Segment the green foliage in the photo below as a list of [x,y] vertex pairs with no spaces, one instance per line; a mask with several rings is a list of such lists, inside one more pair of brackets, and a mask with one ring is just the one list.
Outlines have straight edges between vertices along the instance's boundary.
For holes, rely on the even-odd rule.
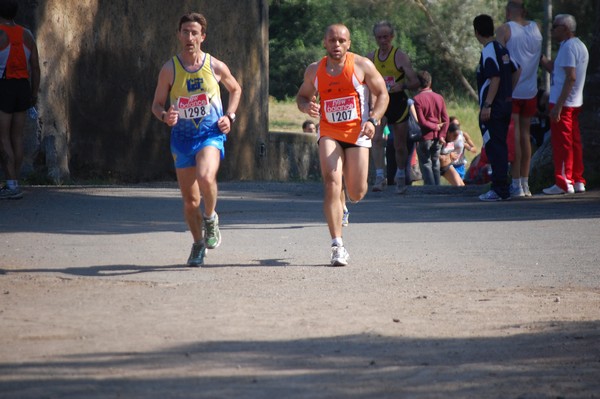
[[[325,55],[322,44],[325,28],[332,23],[344,23],[350,29],[352,42],[351,51],[364,56],[377,47],[372,32],[373,25],[380,20],[389,20],[396,29],[395,44],[408,54],[415,70],[426,69],[433,75],[433,88],[449,99],[466,97],[466,91],[449,67],[449,62],[455,63],[464,77],[475,87],[475,68],[479,59],[480,45],[473,36],[472,20],[476,15],[484,13],[491,15],[498,25],[505,21],[504,9],[506,0],[447,0],[441,1],[413,0],[347,0],[343,2],[330,0],[269,0],[270,95],[278,99],[294,97],[302,81],[305,68]],[[591,43],[596,2],[591,0],[554,0],[554,14],[567,12],[574,15],[578,22],[578,34],[586,43]],[[528,17],[542,23],[544,16],[544,0],[527,0]],[[429,9],[433,24],[416,4],[420,1]],[[449,55],[445,57],[442,48],[448,49]]]

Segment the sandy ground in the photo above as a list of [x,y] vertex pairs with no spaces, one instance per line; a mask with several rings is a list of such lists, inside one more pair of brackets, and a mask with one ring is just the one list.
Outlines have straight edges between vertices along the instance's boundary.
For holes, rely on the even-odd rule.
[[417,187],[401,197],[391,192],[369,193],[363,202],[351,206],[350,226],[343,231],[352,262],[345,268],[328,268],[329,239],[321,208],[322,190],[318,183],[221,183],[218,208],[224,243],[209,254],[204,268],[183,268],[192,242],[182,218],[179,194],[174,184],[126,187],[28,187],[23,201],[0,201],[0,398],[600,398],[600,191],[549,199],[543,196],[501,203],[482,203],[476,200],[477,189],[431,191]]

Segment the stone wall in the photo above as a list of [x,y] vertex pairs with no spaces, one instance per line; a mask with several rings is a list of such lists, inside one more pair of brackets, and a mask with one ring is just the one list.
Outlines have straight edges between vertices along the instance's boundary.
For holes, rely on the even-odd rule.
[[[166,2],[158,0],[61,0],[24,0],[17,21],[32,29],[38,43],[42,75],[39,104],[40,124],[30,123],[26,133],[27,157],[23,171],[44,174],[54,182],[94,178],[103,180],[134,181],[172,178],[174,174],[169,148],[169,128],[154,118],[150,110],[160,66],[179,50],[176,33],[179,16],[190,11],[202,12],[208,19],[207,37],[202,48],[227,64],[243,88],[243,96],[238,112],[238,121],[226,144],[226,157],[221,168],[221,179],[263,179],[268,175],[255,151],[260,142],[267,142],[268,110],[268,3],[260,0],[188,1]],[[226,90],[222,89],[225,104],[227,100]]]

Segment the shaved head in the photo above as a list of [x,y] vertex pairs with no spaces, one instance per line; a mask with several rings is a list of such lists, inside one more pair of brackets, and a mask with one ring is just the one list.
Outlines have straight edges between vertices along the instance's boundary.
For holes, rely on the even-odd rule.
[[337,33],[347,32],[347,37],[350,38],[350,34],[349,30],[345,25],[341,24],[333,24],[328,26],[325,32],[325,37],[326,37],[332,34]]

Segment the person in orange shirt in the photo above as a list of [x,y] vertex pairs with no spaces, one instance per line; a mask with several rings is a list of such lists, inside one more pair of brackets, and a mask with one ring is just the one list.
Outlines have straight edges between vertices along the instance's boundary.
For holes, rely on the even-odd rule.
[[332,241],[331,257],[330,262],[332,266],[344,266],[348,264],[349,256],[342,239],[342,222],[343,212],[340,197],[344,180],[348,199],[352,202],[357,202],[363,198],[368,188],[369,150],[375,129],[388,106],[389,98],[383,78],[369,59],[348,51],[351,43],[350,33],[347,27],[341,24],[335,24],[327,27],[324,37],[324,45],[327,55],[320,60],[309,65],[306,69],[303,82],[297,94],[296,102],[300,111],[320,120],[318,133],[319,155],[325,190],[323,207]]
[[0,147],[0,157],[2,161],[2,166],[6,179],[6,185],[0,189],[0,199],[22,199],[23,194],[18,184],[18,180],[23,159],[23,138],[26,110],[36,104],[40,78],[40,71],[37,47],[32,33],[28,30],[14,22],[18,9],[18,2],[14,0],[1,0],[0,5]]

